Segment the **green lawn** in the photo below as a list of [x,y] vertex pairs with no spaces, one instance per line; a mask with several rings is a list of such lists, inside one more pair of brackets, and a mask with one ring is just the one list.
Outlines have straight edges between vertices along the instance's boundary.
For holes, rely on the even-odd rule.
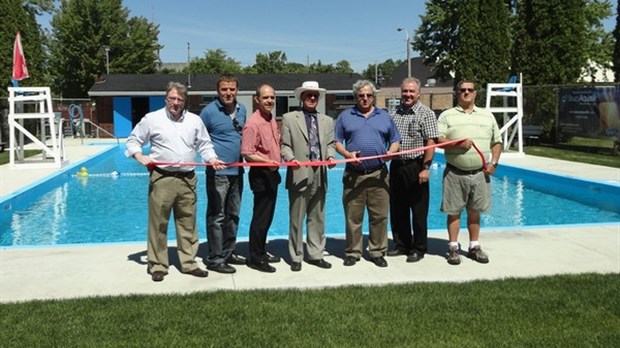
[[534,347],[617,346],[620,342],[620,276],[587,274],[463,283],[421,283],[366,287],[356,286],[322,290],[234,291],[207,292],[184,295],[135,296],[4,304],[0,306],[0,345],[4,347],[65,346],[224,347],[399,347],[426,346],[467,347],[530,346]]
[[[1,152],[0,155],[0,165],[6,164],[10,162],[9,155],[9,151],[4,150],[6,151]],[[24,150],[24,156],[26,157],[30,157],[39,154],[41,154],[41,150]]]

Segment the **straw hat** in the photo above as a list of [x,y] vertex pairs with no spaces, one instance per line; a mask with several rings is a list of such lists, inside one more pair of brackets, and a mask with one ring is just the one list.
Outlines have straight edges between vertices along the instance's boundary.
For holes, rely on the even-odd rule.
[[297,99],[301,100],[301,94],[306,91],[315,91],[319,92],[319,98],[320,98],[325,94],[326,90],[322,88],[320,88],[318,82],[314,81],[306,81],[304,82],[303,82],[301,87],[296,88],[294,92]]

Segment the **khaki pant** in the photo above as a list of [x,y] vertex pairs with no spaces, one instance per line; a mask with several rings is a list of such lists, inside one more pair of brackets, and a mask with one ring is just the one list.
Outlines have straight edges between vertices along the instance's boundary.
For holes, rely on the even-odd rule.
[[171,213],[173,211],[176,234],[178,256],[182,272],[190,272],[199,267],[194,260],[198,251],[199,241],[196,226],[196,206],[197,196],[195,191],[197,179],[196,174],[192,177],[185,177],[165,176],[153,170],[150,177],[148,207],[148,236],[147,247],[148,269],[150,273],[157,271],[167,272],[169,267],[167,244],[167,230]]
[[364,211],[367,207],[369,215],[369,237],[368,248],[370,257],[381,257],[387,252],[387,231],[389,204],[389,174],[385,166],[380,169],[367,174],[350,170],[346,170],[343,176],[343,201],[346,224],[346,245],[345,254],[360,259],[362,255],[363,239],[362,226],[364,215]]

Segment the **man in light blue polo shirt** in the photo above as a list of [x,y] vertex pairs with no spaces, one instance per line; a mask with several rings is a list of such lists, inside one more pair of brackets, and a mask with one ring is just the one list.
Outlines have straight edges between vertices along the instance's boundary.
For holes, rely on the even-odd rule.
[[[362,226],[365,208],[369,213],[369,242],[368,249],[371,261],[378,267],[388,267],[384,256],[387,251],[387,230],[389,203],[389,176],[384,157],[360,161],[347,162],[343,178],[343,203],[345,212],[346,232],[345,266],[354,266],[362,257]],[[373,105],[376,92],[374,85],[369,80],[359,80],[353,86],[353,92],[356,99],[356,106],[341,112],[335,124],[336,150],[347,159],[380,155],[397,152],[401,138],[395,123],[387,111],[377,108]]]
[[[464,79],[457,86],[458,106],[444,111],[438,118],[439,143],[466,138],[458,144],[445,147],[446,167],[443,180],[443,190],[441,210],[448,215],[447,220],[447,226],[449,237],[449,249],[448,264],[457,265],[461,263],[459,248],[458,237],[461,221],[460,217],[463,210],[467,209],[467,225],[470,241],[467,256],[480,263],[489,263],[488,255],[481,249],[479,241],[480,227],[480,213],[491,209],[491,183],[490,176],[494,174],[497,166],[502,149],[501,137],[495,117],[491,112],[475,106],[476,90],[473,82]],[[475,144],[484,156],[483,160],[473,146]],[[487,166],[485,162],[491,155],[490,161]]]
[[[206,170],[207,210],[206,217],[207,241],[209,254],[206,260],[207,269],[221,273],[233,273],[237,270],[229,264],[245,264],[245,259],[235,253],[236,242],[243,185],[243,167],[229,167],[219,172],[208,166]],[[244,105],[237,102],[236,97],[238,90],[238,80],[232,75],[222,75],[217,82],[217,90],[218,98],[204,108],[200,115],[211,137],[215,151],[221,160],[227,163],[241,162],[241,132],[246,120],[246,109]]]

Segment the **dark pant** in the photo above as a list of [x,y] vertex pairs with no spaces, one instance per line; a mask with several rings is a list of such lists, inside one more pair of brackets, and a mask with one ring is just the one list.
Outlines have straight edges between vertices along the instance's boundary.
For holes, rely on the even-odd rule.
[[390,166],[390,187],[391,191],[390,200],[390,205],[391,227],[394,240],[398,249],[408,253],[413,251],[417,251],[424,254],[427,250],[427,238],[428,232],[427,221],[429,206],[429,182],[419,183],[419,173],[423,165],[422,158],[404,161],[400,160],[392,160]]
[[215,175],[215,171],[211,169],[207,169],[207,179],[206,183],[207,197],[207,208],[206,219],[207,241],[209,253],[207,260],[208,265],[216,265],[224,262],[235,250],[243,185],[243,175]]
[[267,258],[266,247],[267,234],[274,216],[277,197],[277,191],[281,178],[278,171],[272,171],[266,168],[256,167],[252,167],[249,172],[249,184],[254,196],[253,214],[251,219],[249,235],[250,257],[249,262],[255,263],[266,262]]

